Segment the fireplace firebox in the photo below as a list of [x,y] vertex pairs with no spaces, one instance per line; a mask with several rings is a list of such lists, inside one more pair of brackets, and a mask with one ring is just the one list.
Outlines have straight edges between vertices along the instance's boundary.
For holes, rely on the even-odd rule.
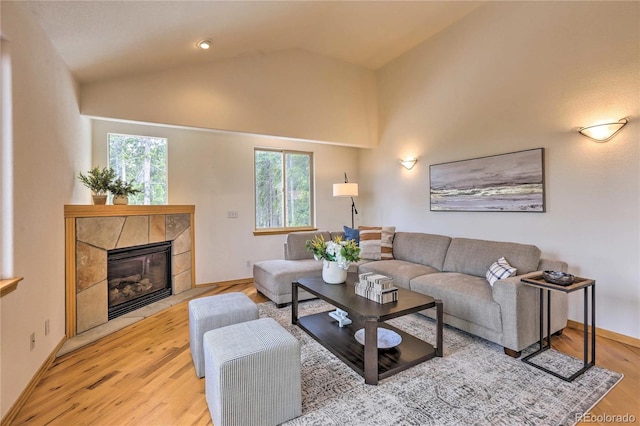
[[107,254],[108,304],[108,321],[154,302],[170,296],[172,292],[171,279],[171,242],[157,243],[111,250]]

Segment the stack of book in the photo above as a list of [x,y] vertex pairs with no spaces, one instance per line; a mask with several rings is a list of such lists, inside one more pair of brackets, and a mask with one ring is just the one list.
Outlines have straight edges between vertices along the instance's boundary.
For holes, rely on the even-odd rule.
[[355,291],[357,295],[362,296],[381,304],[398,301],[398,289],[394,286],[394,282],[392,278],[380,274],[370,273],[363,273],[359,275],[359,281],[355,286]]

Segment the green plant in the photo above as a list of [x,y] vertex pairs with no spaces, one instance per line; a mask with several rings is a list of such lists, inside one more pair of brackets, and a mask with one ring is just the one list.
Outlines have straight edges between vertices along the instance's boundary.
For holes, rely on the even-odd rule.
[[133,187],[133,182],[127,182],[118,177],[109,185],[109,191],[115,196],[125,196],[134,195],[141,192],[141,190]]
[[116,175],[114,169],[105,167],[101,169],[97,166],[89,170],[86,176],[80,172],[78,178],[80,181],[96,195],[105,195],[110,190],[110,186]]
[[334,240],[326,242],[322,236],[317,235],[311,240],[306,240],[306,246],[307,250],[313,252],[315,260],[324,260],[337,262],[339,267],[343,269],[347,269],[350,263],[360,260],[359,253],[360,253],[360,249],[354,240],[348,240],[344,241],[339,237],[334,238]]

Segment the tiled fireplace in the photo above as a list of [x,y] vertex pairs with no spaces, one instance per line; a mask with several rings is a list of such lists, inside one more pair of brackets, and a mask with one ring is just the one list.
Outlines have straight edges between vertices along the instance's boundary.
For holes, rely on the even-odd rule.
[[108,302],[108,319],[111,320],[172,295],[171,253],[172,241],[161,242],[109,250],[107,258]]
[[65,206],[66,235],[67,337],[71,337],[109,321],[109,284],[107,274],[108,253],[119,249],[136,247],[168,241],[171,245],[171,294],[177,294],[194,287],[193,226],[194,206],[108,206]]

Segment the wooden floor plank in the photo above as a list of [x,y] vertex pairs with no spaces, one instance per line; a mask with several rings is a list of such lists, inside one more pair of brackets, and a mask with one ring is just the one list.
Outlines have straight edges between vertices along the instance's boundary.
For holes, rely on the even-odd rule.
[[[187,302],[183,302],[110,335],[88,346],[78,349],[55,360],[36,387],[16,417],[14,424],[45,425],[78,425],[82,424],[101,425],[212,425],[204,394],[204,380],[196,377],[189,348],[188,315]],[[632,414],[640,423],[640,349],[597,336],[597,365],[623,373],[626,377],[590,413],[595,416]],[[566,329],[563,335],[552,340],[554,348],[580,358],[582,354],[582,334],[580,330]],[[199,297],[236,291],[243,292],[257,303],[268,301],[250,284],[238,284],[230,286],[213,288]],[[606,421],[588,424],[611,424]]]

